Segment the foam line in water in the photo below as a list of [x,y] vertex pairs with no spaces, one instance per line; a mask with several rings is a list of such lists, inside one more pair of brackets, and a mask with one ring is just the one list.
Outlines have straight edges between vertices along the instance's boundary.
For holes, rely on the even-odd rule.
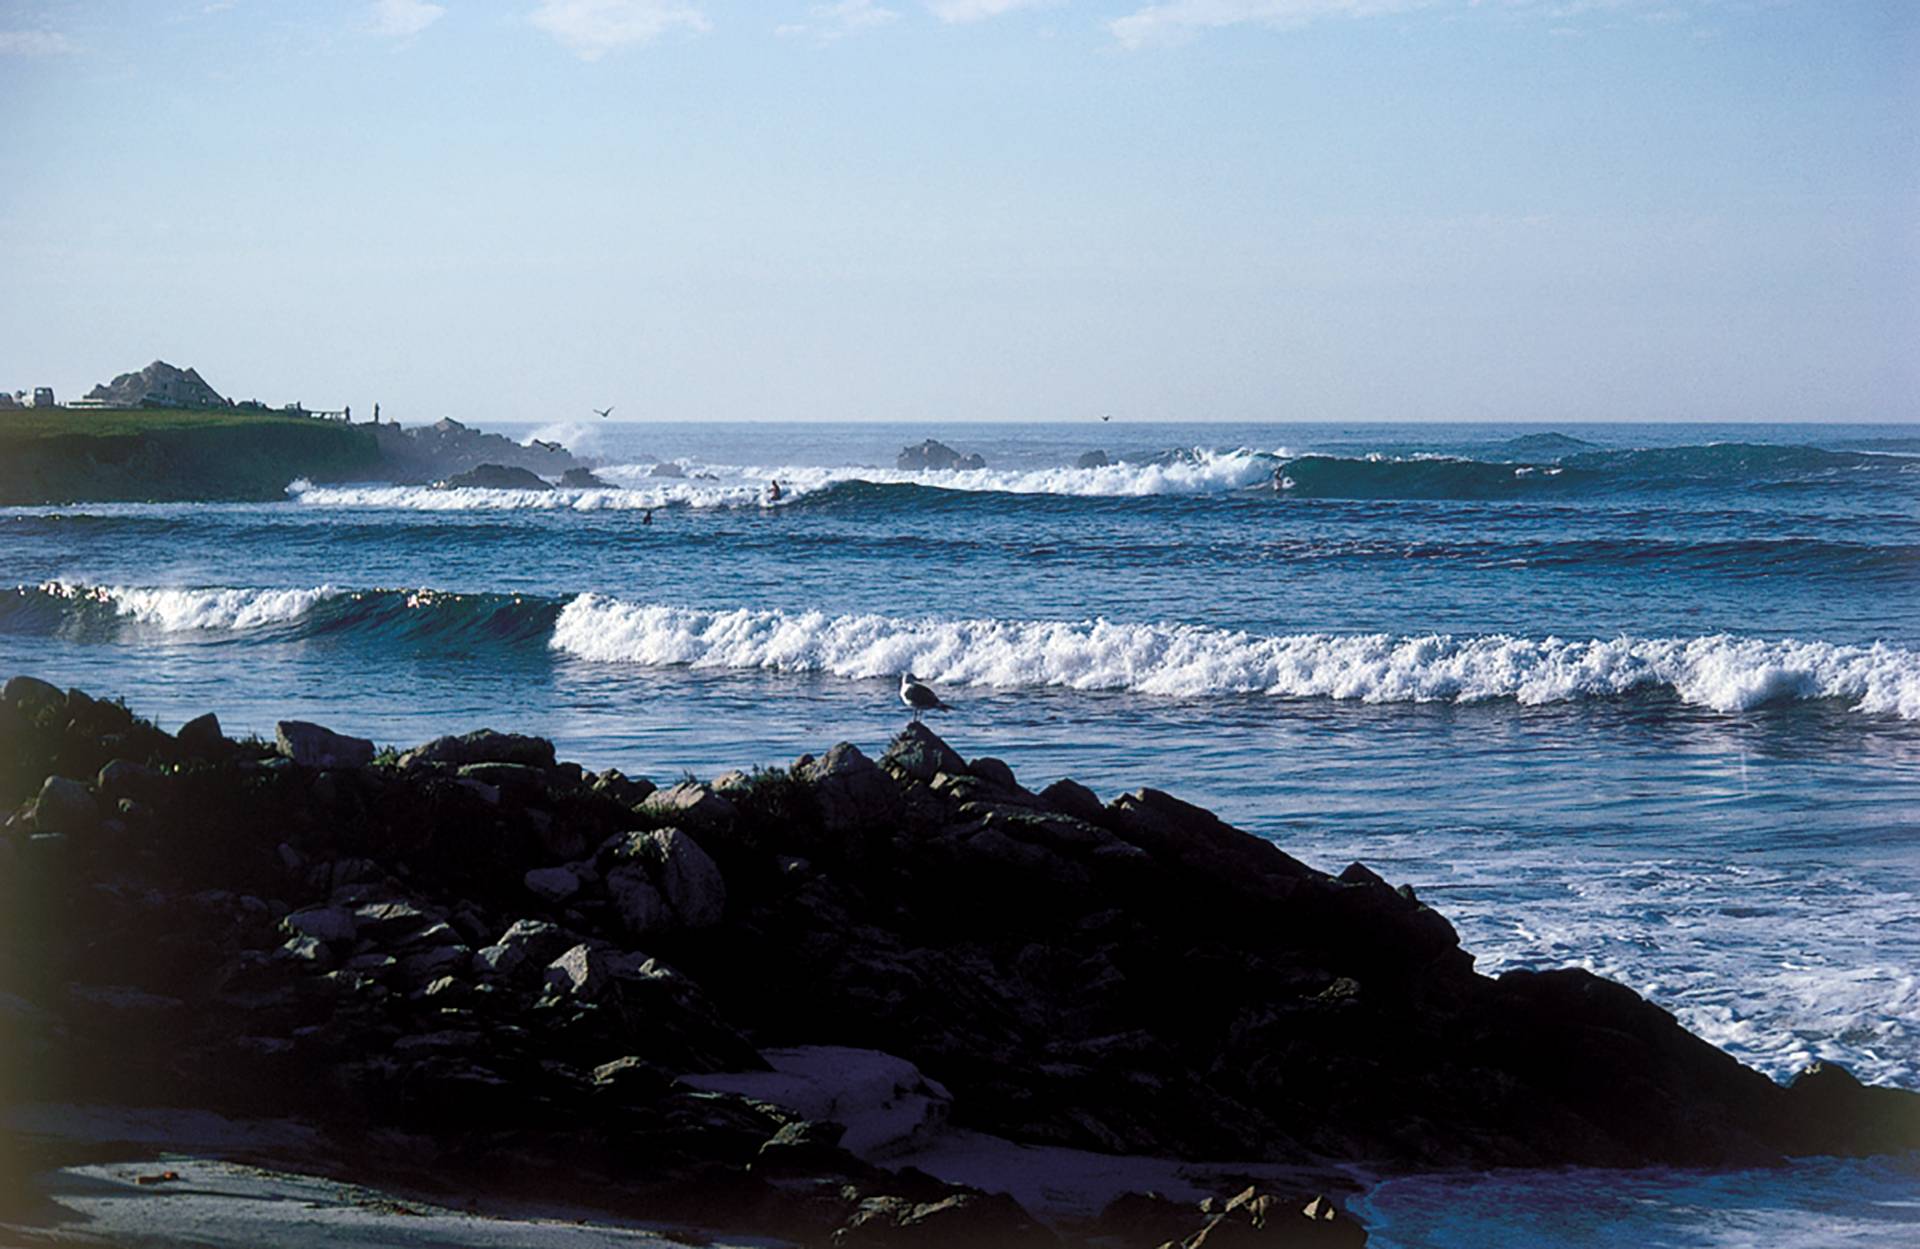
[[919,619],[760,610],[701,611],[586,594],[568,602],[555,623],[551,647],[584,660],[651,665],[817,672],[854,679],[890,677],[906,670],[948,687],[1114,690],[1175,697],[1250,694],[1387,703],[1510,700],[1533,705],[1664,690],[1691,704],[1731,713],[1783,700],[1847,699],[1860,711],[1920,720],[1920,654],[1889,645],[1854,646],[1721,635],[1688,639],[1603,639],[1305,634],[1269,637],[1180,624]]

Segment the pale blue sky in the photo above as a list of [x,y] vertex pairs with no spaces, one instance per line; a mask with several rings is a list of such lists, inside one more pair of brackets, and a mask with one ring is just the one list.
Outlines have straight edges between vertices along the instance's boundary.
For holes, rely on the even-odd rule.
[[1920,4],[1800,0],[799,0],[396,0],[308,4],[279,0],[0,0],[0,387],[54,384],[64,396],[155,357],[197,367],[227,394],[427,418],[569,420],[610,402],[624,418],[969,419],[1598,419],[1915,420],[1920,412]]

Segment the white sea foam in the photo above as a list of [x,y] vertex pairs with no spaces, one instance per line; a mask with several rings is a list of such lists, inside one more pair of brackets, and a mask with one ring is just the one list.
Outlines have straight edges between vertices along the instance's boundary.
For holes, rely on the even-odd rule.
[[299,589],[212,588],[164,588],[93,586],[50,581],[39,588],[45,593],[77,601],[93,601],[110,607],[121,617],[170,632],[201,630],[245,630],[295,621],[318,604],[341,593],[330,586]]
[[684,477],[657,476],[652,464],[608,465],[594,470],[612,489],[512,490],[369,485],[317,486],[303,478],[288,485],[291,499],[306,506],[431,511],[511,510],[633,510],[671,506],[714,507],[764,507],[767,482],[778,479],[788,503],[845,483],[862,482],[885,485],[914,485],[973,493],[1047,494],[1089,497],[1219,494],[1271,481],[1276,459],[1250,450],[1223,452],[1196,450],[1171,457],[1164,463],[1126,463],[1093,468],[1062,467],[1026,470],[979,469],[919,472],[860,466],[714,465],[693,460],[674,461]]
[[1568,640],[1544,638],[1304,634],[1270,637],[1178,624],[917,619],[754,610],[700,611],[587,594],[570,601],[559,615],[551,646],[593,661],[825,673],[848,678],[886,677],[907,670],[948,686],[1122,690],[1178,698],[1237,693],[1371,702],[1470,702],[1510,698],[1526,705],[1562,702],[1664,688],[1691,704],[1731,713],[1782,700],[1846,698],[1859,710],[1920,720],[1920,654],[1885,644],[1862,646],[1739,638]]

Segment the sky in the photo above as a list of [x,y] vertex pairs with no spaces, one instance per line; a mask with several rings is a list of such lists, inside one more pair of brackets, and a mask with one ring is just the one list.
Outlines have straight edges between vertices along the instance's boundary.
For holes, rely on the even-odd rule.
[[53,385],[63,399],[156,358],[197,369],[223,394],[418,420],[567,420],[613,404],[615,419],[1168,420],[1920,420],[1920,4],[1899,0],[362,0],[0,0],[0,388]]

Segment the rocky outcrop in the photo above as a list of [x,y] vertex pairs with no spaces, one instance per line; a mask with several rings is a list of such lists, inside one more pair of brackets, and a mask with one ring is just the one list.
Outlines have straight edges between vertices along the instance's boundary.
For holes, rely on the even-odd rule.
[[[789,767],[668,787],[555,761],[547,742],[485,731],[370,760],[299,729],[279,744],[185,741],[79,692],[16,678],[0,694],[0,877],[0,990],[34,1026],[16,1044],[27,1085],[48,1097],[122,1099],[303,1116],[375,1143],[395,1131],[438,1142],[437,1168],[549,1184],[557,1174],[623,1194],[653,1217],[693,1214],[839,1244],[1048,1243],[1054,1235],[1010,1202],[857,1156],[815,1102],[750,1082],[794,1074],[790,1054],[852,1054],[892,1079],[909,1134],[930,1119],[1022,1142],[1201,1158],[1394,1168],[1755,1163],[1793,1154],[1892,1151],[1920,1146],[1920,1095],[1860,1084],[1825,1065],[1783,1088],[1700,1040],[1632,991],[1576,969],[1479,976],[1444,917],[1358,863],[1330,876],[1162,791],[1144,788],[1105,801],[1072,781],[1030,792],[1003,761],[965,758],[923,725],[909,725],[876,762],[848,743]],[[1191,1221],[1163,1239],[1192,1245],[1358,1243],[1332,1204],[1256,1191],[1203,1210],[1134,1203]]]
[[933,471],[982,469],[987,465],[985,459],[977,453],[964,455],[949,446],[934,439],[927,439],[923,443],[903,448],[896,459],[897,468],[903,471]]
[[85,397],[88,401],[123,408],[172,408],[195,409],[225,408],[229,401],[207,384],[193,368],[179,369],[163,361],[157,360],[140,370],[116,376],[111,382],[94,386]]
[[1106,451],[1099,449],[1083,452],[1075,461],[1075,466],[1082,469],[1106,467],[1113,462],[1109,457]]
[[589,468],[570,468],[562,474],[559,484],[562,488],[577,489],[611,489],[611,484],[598,477]]
[[443,489],[473,488],[548,491],[554,488],[551,484],[530,470],[486,462],[467,472],[454,475],[435,485]]
[[[583,467],[571,453],[557,443],[535,442],[524,446],[502,435],[480,431],[448,417],[428,425],[404,427],[392,424],[370,425],[382,460],[378,477],[398,482],[422,484],[453,479],[482,468],[515,469],[541,477],[557,477],[568,470]],[[505,488],[549,489],[548,483],[542,479],[537,487],[525,484]]]

